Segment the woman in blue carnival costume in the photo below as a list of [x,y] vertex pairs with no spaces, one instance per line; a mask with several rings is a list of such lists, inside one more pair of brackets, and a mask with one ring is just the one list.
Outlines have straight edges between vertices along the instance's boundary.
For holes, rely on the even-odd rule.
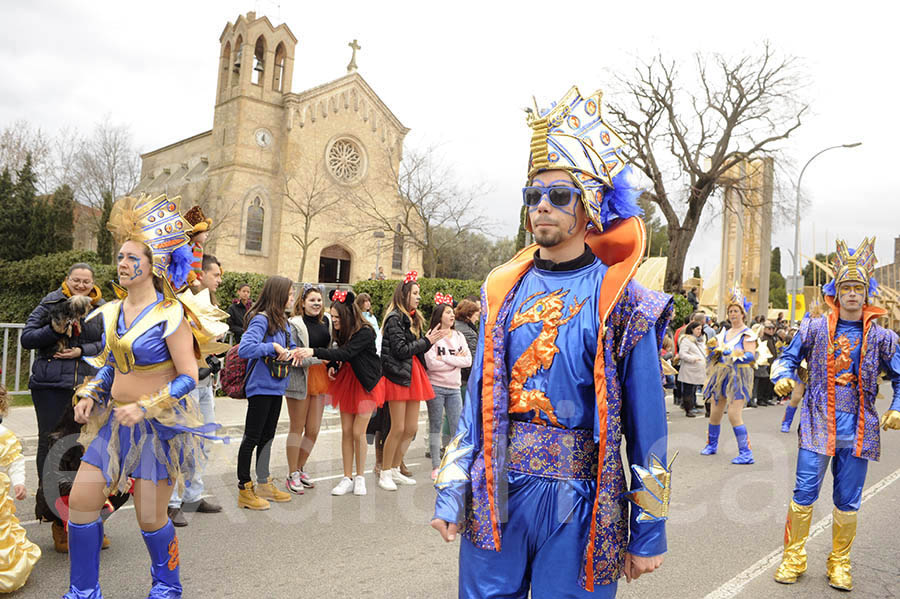
[[708,341],[709,359],[712,365],[710,374],[703,393],[706,400],[712,402],[709,419],[707,444],[701,451],[701,455],[712,455],[717,453],[722,418],[727,405],[729,418],[738,444],[739,454],[732,460],[732,464],[753,464],[754,460],[746,427],[743,423],[742,416],[743,407],[752,396],[753,378],[753,366],[756,360],[757,336],[744,323],[751,306],[737,285],[731,290],[726,313],[732,327],[723,330],[714,338]]
[[[614,597],[621,576],[630,581],[661,566],[666,548],[665,528],[671,475],[666,460],[666,417],[658,348],[673,310],[670,296],[643,288],[632,280],[645,250],[646,234],[635,200],[641,191],[632,186],[622,151],[623,141],[600,118],[600,91],[583,97],[574,86],[551,110],[530,113],[528,120],[532,133],[528,178],[523,194],[528,226],[537,241],[489,274],[482,289],[482,313],[479,340],[469,380],[468,399],[436,477],[437,499],[432,524],[448,542],[461,530],[459,597]],[[629,488],[621,456],[622,437],[633,474]]]
[[[879,290],[873,274],[875,264],[874,239],[865,239],[854,252],[844,241],[838,241],[834,266],[835,278],[823,288],[826,304],[831,310],[825,317],[804,319],[798,332],[772,368],[771,378],[779,395],[788,395],[798,378],[797,372],[804,358],[809,368],[800,411],[798,455],[795,486],[785,525],[783,560],[775,574],[776,582],[793,584],[807,569],[806,542],[809,532],[813,508],[830,461],[833,475],[833,529],[832,550],[827,560],[827,573],[831,587],[847,591],[852,590],[850,551],[856,535],[857,521],[869,461],[877,461],[880,456],[880,426],[885,429],[900,430],[900,345],[895,333],[876,324],[875,320],[886,312],[867,303]],[[875,404],[879,372],[885,372],[893,390],[891,404],[880,420]]]
[[203,441],[218,425],[205,425],[194,403],[186,398],[196,384],[200,352],[221,351],[203,324],[204,319],[222,320],[227,314],[212,307],[176,298],[173,288],[183,288],[191,264],[187,233],[192,228],[179,212],[178,198],[160,197],[123,198],[114,204],[108,226],[119,246],[117,299],[95,310],[88,319],[101,318],[104,334],[104,350],[89,360],[100,371],[75,391],[75,420],[84,424],[80,441],[86,448],[71,491],[69,506],[70,588],[64,599],[100,599],[99,558],[104,529],[99,513],[109,493],[128,490],[132,485],[137,518],[151,561],[151,599],[181,597],[178,542],[166,509],[173,488],[192,476]]

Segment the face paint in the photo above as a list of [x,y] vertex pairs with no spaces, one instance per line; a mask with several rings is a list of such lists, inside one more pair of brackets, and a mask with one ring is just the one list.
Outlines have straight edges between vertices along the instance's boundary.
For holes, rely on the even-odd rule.
[[141,276],[143,272],[140,266],[141,261],[139,257],[131,256],[129,258],[134,265],[134,274],[131,278],[132,281]]

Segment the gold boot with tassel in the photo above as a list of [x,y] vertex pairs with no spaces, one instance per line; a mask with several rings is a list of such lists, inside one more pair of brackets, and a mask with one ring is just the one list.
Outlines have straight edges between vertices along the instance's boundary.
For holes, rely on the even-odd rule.
[[774,576],[777,582],[785,584],[793,584],[807,570],[807,554],[805,548],[810,529],[813,505],[805,506],[797,504],[792,500],[790,504],[785,525],[784,542],[784,549],[782,561]]
[[851,565],[849,555],[855,538],[857,527],[857,511],[841,511],[834,507],[833,514],[833,546],[827,561],[827,573],[831,587],[841,590],[852,591]]

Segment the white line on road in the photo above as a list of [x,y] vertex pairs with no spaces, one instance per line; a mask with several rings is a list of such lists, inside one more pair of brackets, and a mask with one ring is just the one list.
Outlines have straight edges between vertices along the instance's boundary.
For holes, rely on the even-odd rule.
[[[724,584],[717,589],[706,595],[704,599],[729,599],[738,595],[747,584],[764,573],[773,566],[779,563],[784,549],[779,547]],[[900,478],[900,468],[872,486],[863,493],[862,504]],[[832,524],[832,515],[830,514],[811,527],[808,539],[812,539],[826,530]]]

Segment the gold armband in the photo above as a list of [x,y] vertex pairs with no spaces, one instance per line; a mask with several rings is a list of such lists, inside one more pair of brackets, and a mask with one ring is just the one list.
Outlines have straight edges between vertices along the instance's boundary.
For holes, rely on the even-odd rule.
[[92,379],[85,382],[76,389],[72,401],[73,408],[81,399],[90,399],[99,404],[103,405],[109,393],[103,387],[103,381],[96,379]]
[[637,517],[637,522],[651,522],[662,521],[668,518],[671,478],[671,464],[677,456],[677,452],[667,467],[657,456],[650,454],[648,462],[650,468],[645,468],[639,465],[632,465],[631,467],[635,475],[639,477],[641,485],[638,489],[627,493],[627,498],[641,510]]

